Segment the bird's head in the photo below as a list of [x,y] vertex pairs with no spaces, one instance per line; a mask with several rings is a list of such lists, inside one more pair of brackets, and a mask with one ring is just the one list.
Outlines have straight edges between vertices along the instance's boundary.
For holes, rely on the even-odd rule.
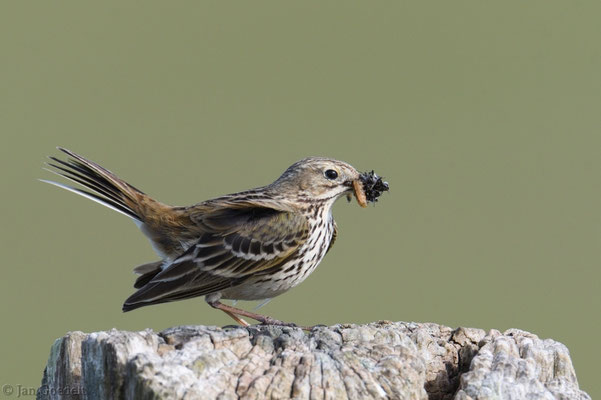
[[290,166],[273,184],[279,187],[298,193],[299,197],[308,201],[315,200],[332,200],[332,204],[338,198],[343,195],[349,195],[354,193],[362,206],[365,206],[365,201],[361,202],[360,200],[365,198],[360,180],[360,173],[348,163],[332,159],[319,157],[308,157],[297,162]]

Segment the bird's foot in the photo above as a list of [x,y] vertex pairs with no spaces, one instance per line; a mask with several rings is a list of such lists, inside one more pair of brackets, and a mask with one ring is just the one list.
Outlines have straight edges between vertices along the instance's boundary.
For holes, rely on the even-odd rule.
[[312,326],[300,326],[296,324],[282,321],[263,315],[251,312],[227,305],[222,303],[217,300],[207,303],[214,308],[219,309],[223,311],[241,325],[245,326],[249,326],[249,324],[239,316],[251,318],[259,322],[263,325],[282,326],[289,327],[300,328],[306,331],[311,331]]
[[272,317],[265,317],[265,320],[261,321],[261,325],[283,326],[287,327],[300,328],[305,331],[311,331],[313,328],[313,326],[303,326],[290,322],[286,322],[271,318]]

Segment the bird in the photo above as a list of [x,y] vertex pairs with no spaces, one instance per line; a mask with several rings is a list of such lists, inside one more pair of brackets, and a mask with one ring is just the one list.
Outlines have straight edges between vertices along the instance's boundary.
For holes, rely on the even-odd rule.
[[291,165],[272,184],[211,199],[189,206],[169,206],[154,199],[98,164],[62,147],[58,149],[68,157],[64,160],[50,155],[47,169],[78,185],[73,186],[50,180],[41,180],[97,202],[132,219],[149,240],[160,260],[138,266],[133,270],[138,276],[134,284],[135,292],[125,300],[122,310],[126,312],[142,307],[203,296],[210,306],[223,311],[242,326],[250,325],[243,317],[250,318],[263,324],[293,326],[294,324],[225,304],[220,300],[269,300],[300,284],[313,272],[336,241],[338,229],[332,215],[332,207],[338,198],[355,196],[360,206],[365,208],[367,204],[360,173],[348,163],[325,157],[307,157]]

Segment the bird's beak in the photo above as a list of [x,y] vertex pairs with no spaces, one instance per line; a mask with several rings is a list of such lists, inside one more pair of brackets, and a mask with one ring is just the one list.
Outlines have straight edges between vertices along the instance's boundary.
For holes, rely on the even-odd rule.
[[357,179],[352,181],[352,185],[355,196],[359,205],[364,208],[367,207],[367,201],[365,193],[363,187],[363,182],[359,179]]

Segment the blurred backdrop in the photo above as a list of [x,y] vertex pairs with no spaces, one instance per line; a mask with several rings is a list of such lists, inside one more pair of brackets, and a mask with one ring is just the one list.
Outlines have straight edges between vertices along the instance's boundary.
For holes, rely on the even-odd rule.
[[500,329],[519,328],[565,343],[571,351],[581,386],[595,398],[601,395],[596,379],[601,348],[597,337],[600,326],[601,151],[601,4],[593,1],[419,2],[101,2],[63,2],[3,2],[0,6],[0,122],[3,181],[1,238],[3,265],[0,286],[2,325],[0,383],[38,387],[52,341],[70,331],[162,329],[181,324],[225,325],[233,322],[198,299],[150,307],[122,314],[122,301],[133,292],[133,266],[157,259],[147,242],[127,218],[82,198],[36,181],[53,176],[41,169],[47,155],[58,155],[55,146],[64,146],[95,160],[162,202],[183,205],[272,182],[291,163],[310,154],[343,159],[361,170],[375,170],[389,180],[391,189],[376,206],[364,209],[341,200],[334,209],[340,232],[335,247],[306,282],[262,308],[263,313],[301,324],[361,323],[383,319]]

